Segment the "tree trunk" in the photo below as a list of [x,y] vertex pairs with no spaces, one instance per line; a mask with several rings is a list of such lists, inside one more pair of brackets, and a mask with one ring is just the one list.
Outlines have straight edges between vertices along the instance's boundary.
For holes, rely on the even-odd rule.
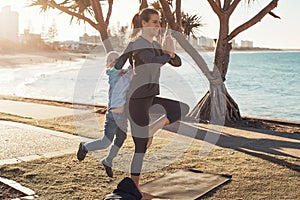
[[[196,63],[201,70],[209,81],[210,83],[210,93],[211,93],[210,97],[209,102],[204,102],[205,105],[210,105],[204,108],[209,110],[208,112],[207,119],[213,124],[220,125],[224,125],[225,121],[226,107],[226,100],[225,102],[226,96],[226,89],[223,82],[221,77],[217,70],[215,70],[211,73],[205,61],[202,57],[197,51],[187,40],[181,31],[181,27],[176,23],[173,15],[172,14],[168,4],[165,0],[160,0],[163,10],[166,16],[168,22],[171,27],[171,29],[176,31],[172,31],[172,36],[176,39],[181,46],[192,58]],[[188,115],[191,117],[197,118],[199,113],[194,108],[193,112],[198,114],[194,115]]]
[[[188,115],[188,117],[190,117],[196,120],[203,121],[207,121],[211,122],[212,118],[211,103],[211,97],[210,92],[209,90],[199,102]],[[226,110],[225,121],[232,121],[241,120],[241,117],[238,106],[230,95],[224,86],[225,90],[224,92],[226,104]]]
[[99,31],[101,38],[101,40],[103,44],[106,54],[107,53],[114,50],[111,43],[109,38],[108,36],[107,29],[100,26],[97,30]]
[[98,22],[97,26],[97,30],[99,31],[101,38],[101,40],[103,43],[105,50],[107,53],[113,50],[113,48],[108,36],[107,30],[107,26],[104,20],[102,9],[100,2],[96,0],[90,0],[92,7],[95,13],[95,17],[97,22]]
[[[174,36],[183,49],[189,54],[203,72],[210,82],[210,89],[207,95],[202,102],[201,100],[198,104],[188,116],[194,118],[192,119],[198,120],[202,119],[207,120],[211,123],[217,125],[224,125],[226,116],[226,105],[227,97],[231,98],[226,89],[222,79],[218,70],[214,70],[212,76],[207,65],[204,60],[201,56],[186,39],[182,33],[177,31],[172,33],[172,36]],[[211,93],[212,95],[208,95]],[[214,79],[211,78],[214,77]]]
[[[229,63],[230,53],[232,48],[231,43],[229,43],[227,38],[228,34],[228,19],[225,15],[220,21],[220,29],[219,38],[217,42],[215,53],[214,66],[214,73],[219,73],[219,75],[222,79],[223,83],[226,79],[226,76]],[[214,89],[211,83],[210,89],[200,101],[188,116],[193,118],[197,120],[206,120],[211,121],[212,115],[216,114],[212,105],[211,104],[212,99],[211,98],[211,93]],[[240,112],[238,106],[228,92],[224,84],[224,88],[221,88],[223,93],[222,102],[226,104],[223,107],[226,107],[225,113],[225,117],[226,121],[232,121],[241,120]],[[220,109],[222,108],[221,105]],[[217,109],[219,108],[214,108]],[[224,111],[219,111],[222,112]]]

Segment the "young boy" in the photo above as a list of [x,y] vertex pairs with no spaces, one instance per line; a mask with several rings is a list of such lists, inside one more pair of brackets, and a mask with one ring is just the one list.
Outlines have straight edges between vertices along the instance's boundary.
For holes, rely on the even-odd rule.
[[[127,72],[122,69],[118,70],[113,67],[119,55],[116,51],[112,51],[107,54],[106,59],[106,73],[109,77],[109,88],[108,105],[107,109],[105,125],[104,130],[104,135],[102,139],[95,140],[87,143],[81,142],[77,153],[77,157],[79,161],[83,160],[88,152],[107,148],[111,145],[111,147],[108,156],[101,161],[104,167],[106,172],[109,177],[113,177],[112,164],[113,160],[116,156],[119,150],[123,144],[126,138],[127,126],[127,119],[124,110],[125,105],[126,101],[126,96],[129,86],[131,78],[131,74],[129,71]],[[116,136],[113,145],[111,144],[113,140],[114,136]]]

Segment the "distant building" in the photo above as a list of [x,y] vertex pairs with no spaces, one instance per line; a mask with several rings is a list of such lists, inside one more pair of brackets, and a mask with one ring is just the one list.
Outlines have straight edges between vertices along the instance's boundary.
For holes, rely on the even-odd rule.
[[253,41],[243,40],[241,40],[241,48],[253,48]]
[[23,34],[20,35],[20,43],[24,45],[36,46],[40,46],[42,42],[41,35],[42,34],[34,34],[29,32],[29,29],[25,29]]
[[232,48],[238,48],[239,47],[237,42],[233,39],[231,42],[232,44]]
[[7,6],[3,7],[0,13],[0,38],[4,38],[10,40],[14,42],[18,42],[19,40],[18,41],[19,28],[18,30],[19,24],[19,14],[16,12],[11,11],[11,7],[10,6]]
[[204,37],[205,36],[202,36],[198,38],[198,45],[202,47],[214,47],[215,45],[215,43],[213,39]]
[[194,46],[195,45],[197,45],[197,39],[191,36],[189,36],[188,39],[190,44]]
[[79,37],[79,41],[82,42],[88,43],[97,44],[101,43],[100,36],[98,35],[93,35],[89,36],[86,32],[84,35]]
[[[79,37],[79,44],[77,50],[83,52],[89,52],[96,47],[98,47],[98,50],[104,51],[104,47],[102,42],[101,39],[100,35],[91,35],[89,36],[86,32],[84,35]],[[113,42],[111,37],[110,40],[112,42]]]

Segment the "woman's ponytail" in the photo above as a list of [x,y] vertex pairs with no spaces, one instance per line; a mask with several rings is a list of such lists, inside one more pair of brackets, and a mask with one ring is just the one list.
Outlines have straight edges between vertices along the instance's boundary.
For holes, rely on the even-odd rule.
[[131,25],[132,33],[131,31],[130,37],[131,39],[135,38],[140,31],[142,27],[141,28],[141,23],[139,13],[135,14],[132,20]]

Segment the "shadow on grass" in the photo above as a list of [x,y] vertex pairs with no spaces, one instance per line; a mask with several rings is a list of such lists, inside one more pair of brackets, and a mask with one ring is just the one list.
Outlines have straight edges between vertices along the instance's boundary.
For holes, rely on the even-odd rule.
[[[228,134],[224,133],[222,134],[216,131],[210,130],[204,129],[206,128],[197,127],[189,123],[183,122],[177,122],[165,128],[165,130],[171,131],[171,132],[204,141],[212,146],[214,145],[225,148],[230,148],[246,154],[260,158],[268,161],[288,168],[296,172],[300,172],[300,166],[296,164],[277,158],[271,155],[290,157],[291,158],[299,159],[300,158],[285,152],[278,151],[283,148],[294,149],[300,149],[300,143],[291,141],[280,140],[280,137],[285,137],[280,134],[277,140],[265,138],[251,138],[235,135]],[[295,134],[292,139],[300,141],[300,134]],[[277,136],[277,132],[273,135]]]
[[279,120],[253,118],[247,117],[245,117],[241,120],[236,122],[228,123],[227,122],[226,126],[233,128],[249,131],[253,131],[261,133],[270,135],[283,137],[293,139],[300,139],[300,123],[298,122],[281,121]]

